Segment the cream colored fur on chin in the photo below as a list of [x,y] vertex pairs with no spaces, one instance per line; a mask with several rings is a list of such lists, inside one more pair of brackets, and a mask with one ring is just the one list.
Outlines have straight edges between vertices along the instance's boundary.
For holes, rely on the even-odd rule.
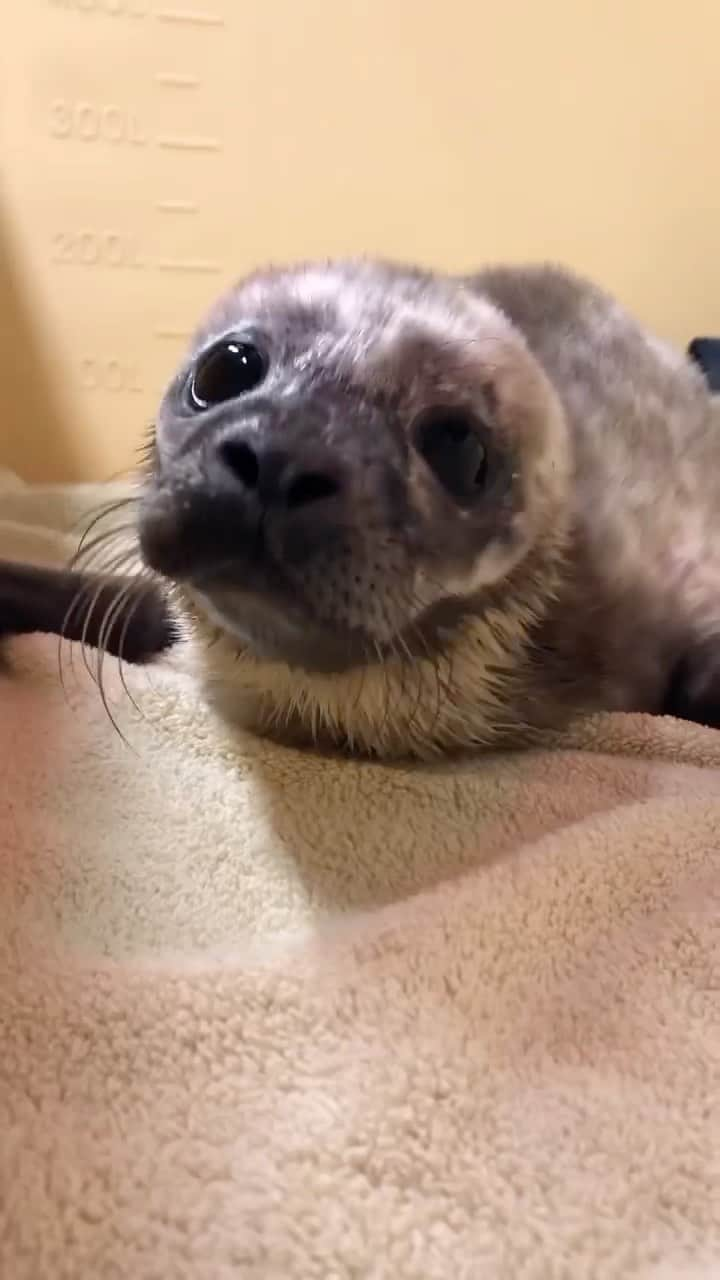
[[[263,662],[237,649],[231,639],[198,621],[176,661],[195,675],[210,700],[229,723],[294,744],[332,748],[377,758],[433,760],[446,752],[473,746],[489,746],[497,739],[499,727],[511,727],[505,708],[509,682],[515,678],[533,613],[528,609],[508,614],[493,611],[483,622],[476,620],[459,627],[446,654],[435,659],[392,659],[345,674],[320,675],[303,673],[277,662]],[[471,690],[474,697],[461,696],[461,690]]]

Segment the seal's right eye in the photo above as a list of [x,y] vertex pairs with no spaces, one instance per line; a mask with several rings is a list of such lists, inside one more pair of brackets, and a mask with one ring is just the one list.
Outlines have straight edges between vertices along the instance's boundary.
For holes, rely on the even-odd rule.
[[262,351],[253,343],[227,336],[199,355],[189,383],[189,399],[191,408],[196,411],[202,411],[246,394],[258,387],[265,377],[267,370],[267,360]]
[[466,503],[480,497],[484,493],[488,475],[487,433],[482,424],[466,411],[439,407],[428,411],[422,415],[415,429],[415,443],[421,455],[445,490],[458,501]]

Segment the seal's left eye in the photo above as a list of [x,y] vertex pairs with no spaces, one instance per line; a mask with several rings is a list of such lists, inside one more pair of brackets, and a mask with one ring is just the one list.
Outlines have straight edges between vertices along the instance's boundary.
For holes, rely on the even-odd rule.
[[265,377],[267,370],[267,360],[262,351],[253,343],[233,338],[224,338],[202,354],[198,359],[190,381],[189,394],[191,406],[195,411],[202,411],[246,394],[258,387]]

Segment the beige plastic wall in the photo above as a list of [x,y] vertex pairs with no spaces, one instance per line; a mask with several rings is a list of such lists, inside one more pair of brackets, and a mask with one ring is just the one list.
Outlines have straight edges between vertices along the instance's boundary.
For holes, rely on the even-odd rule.
[[188,330],[213,294],[237,273],[268,260],[370,250],[459,269],[489,259],[556,258],[595,275],[661,331],[682,343],[700,331],[720,332],[720,5],[717,0],[544,0],[50,0],[5,1],[1,48],[0,367],[2,394],[0,465],[14,466],[30,478],[101,478],[128,468]]

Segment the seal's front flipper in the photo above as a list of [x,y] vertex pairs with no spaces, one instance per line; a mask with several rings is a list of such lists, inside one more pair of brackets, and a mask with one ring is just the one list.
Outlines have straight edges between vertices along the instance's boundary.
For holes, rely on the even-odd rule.
[[138,578],[87,574],[70,570],[0,561],[0,637],[40,632],[82,642],[94,648],[103,648],[107,653],[132,663],[144,663],[158,656],[173,645],[179,636],[161,588]]

